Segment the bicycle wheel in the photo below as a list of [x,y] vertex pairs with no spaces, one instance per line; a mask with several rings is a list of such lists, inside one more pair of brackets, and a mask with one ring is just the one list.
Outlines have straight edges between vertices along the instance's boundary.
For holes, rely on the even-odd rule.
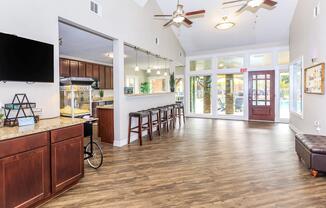
[[[92,157],[88,158],[87,161],[92,168],[97,169],[102,166],[103,160],[103,152],[100,146],[95,142],[92,143],[93,148],[93,153]],[[86,151],[89,152],[91,152],[91,143],[89,143],[88,143],[86,147]]]

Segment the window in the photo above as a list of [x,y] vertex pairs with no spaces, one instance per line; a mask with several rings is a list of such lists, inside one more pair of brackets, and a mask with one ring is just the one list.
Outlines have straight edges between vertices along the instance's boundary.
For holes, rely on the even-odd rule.
[[211,76],[194,76],[190,77],[190,111],[191,113],[200,114],[210,114],[211,112]]
[[291,104],[290,108],[291,112],[298,113],[296,114],[302,115],[303,113],[303,82],[302,77],[303,77],[302,73],[303,69],[303,59],[301,59],[296,61],[290,66],[291,80],[290,78],[291,90]]
[[176,96],[176,101],[180,101],[183,102],[184,100],[184,79],[182,78],[176,78],[175,81],[176,90],[175,88]]
[[283,52],[279,52],[278,55],[278,65],[285,65],[289,64],[290,59],[290,55],[289,51],[281,51]]
[[217,98],[218,114],[223,115],[237,115],[242,116],[244,112],[244,82],[243,75],[241,74],[220,74],[222,75],[217,75],[217,85],[218,93]]
[[218,60],[218,69],[225,69],[242,68],[244,65],[244,57],[238,56],[229,56],[227,57],[220,57]]
[[254,54],[250,56],[250,66],[256,67],[267,66],[271,66],[273,62],[272,60],[272,56],[273,57],[271,53],[266,53],[262,54]]
[[203,60],[196,60],[190,61],[190,71],[198,71],[207,70],[211,70],[212,66],[212,62],[211,59],[207,59]]
[[280,105],[280,118],[283,119],[288,119],[289,117],[289,111],[290,103],[289,105],[290,99],[290,81],[289,72],[281,72],[280,75],[280,101],[279,99]]

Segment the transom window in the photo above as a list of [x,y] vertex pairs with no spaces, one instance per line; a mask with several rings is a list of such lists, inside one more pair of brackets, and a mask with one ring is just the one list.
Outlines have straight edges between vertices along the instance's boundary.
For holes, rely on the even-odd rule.
[[194,71],[211,70],[212,68],[212,63],[211,59],[205,59],[203,60],[196,60],[190,61],[190,71]]
[[227,69],[240,68],[244,67],[244,57],[240,56],[225,56],[227,57],[222,57],[218,58],[218,64],[217,68],[220,69]]
[[264,53],[260,54],[256,54],[250,55],[250,66],[256,67],[267,66],[271,66],[273,63],[273,57],[272,53]]

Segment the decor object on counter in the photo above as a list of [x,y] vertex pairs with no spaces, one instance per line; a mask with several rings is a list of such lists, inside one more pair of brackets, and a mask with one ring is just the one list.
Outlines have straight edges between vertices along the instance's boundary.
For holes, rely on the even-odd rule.
[[129,95],[130,94],[134,94],[134,88],[132,87],[124,87],[124,93]]
[[140,89],[141,93],[146,94],[148,94],[150,91],[150,87],[149,82],[144,82],[142,83],[141,84]]
[[325,75],[325,63],[321,63],[321,64],[316,65],[305,69],[304,84],[304,92],[308,94],[311,94],[324,95],[325,89],[324,85]]
[[18,119],[22,118],[26,118],[30,117],[34,118],[34,122],[37,123],[38,119],[35,115],[33,109],[34,108],[36,107],[36,103],[31,103],[28,98],[26,94],[16,94],[11,104],[5,104],[4,111],[5,109],[5,116],[4,125],[7,126],[13,127],[18,125]]
[[175,78],[174,71],[170,76],[170,82],[169,80],[170,84],[170,90],[171,92],[175,92]]
[[99,90],[99,95],[102,99],[104,96],[104,91],[103,90]]

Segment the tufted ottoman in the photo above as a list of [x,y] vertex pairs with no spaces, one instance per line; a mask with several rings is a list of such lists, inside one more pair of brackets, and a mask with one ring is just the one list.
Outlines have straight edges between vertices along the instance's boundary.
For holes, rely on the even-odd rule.
[[296,134],[295,144],[295,148],[300,160],[304,163],[306,167],[310,169],[313,176],[317,177],[319,172],[326,172],[326,136],[310,135],[302,134],[298,134],[297,136]]

